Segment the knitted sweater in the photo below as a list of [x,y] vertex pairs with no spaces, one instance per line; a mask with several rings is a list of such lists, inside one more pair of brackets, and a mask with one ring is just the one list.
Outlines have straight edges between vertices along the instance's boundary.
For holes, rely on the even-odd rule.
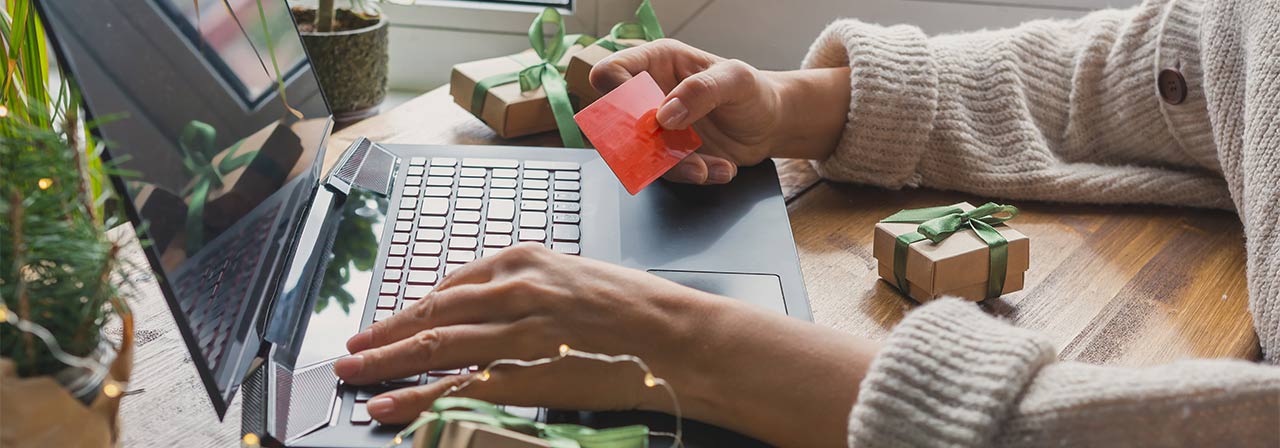
[[[1237,210],[1247,239],[1250,308],[1267,362],[1280,363],[1280,154],[1280,2],[1269,0],[1148,0],[1133,9],[1100,11],[1076,20],[1035,21],[1010,29],[928,37],[912,26],[881,27],[844,19],[831,24],[811,47],[804,67],[851,67],[852,97],[847,125],[835,154],[816,165],[825,178],[896,188],[923,186],[999,197],[1081,202],[1174,204]],[[1145,368],[1106,367],[1059,361],[1046,339],[987,316],[972,304],[945,298],[917,309],[894,329],[863,382],[849,421],[849,445],[956,446],[1136,445],[1147,446],[1280,446],[1280,367],[1228,360],[1192,360]],[[1189,87],[1185,102],[1175,105],[1163,101],[1155,80],[1164,68],[1177,68]]]

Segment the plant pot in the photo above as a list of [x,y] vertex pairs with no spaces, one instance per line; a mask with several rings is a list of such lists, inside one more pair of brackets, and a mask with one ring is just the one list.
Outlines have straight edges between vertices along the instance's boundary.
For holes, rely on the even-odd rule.
[[312,66],[334,116],[339,125],[347,124],[374,115],[385,98],[387,89],[389,54],[388,22],[383,15],[365,18],[347,10],[336,10],[335,30],[330,32],[314,32],[315,8],[293,7],[292,11],[299,26],[299,32],[309,55]]
[[107,371],[96,374],[87,370],[69,367],[52,376],[19,377],[14,362],[7,358],[0,358],[0,414],[0,446],[11,448],[60,447],[110,447],[119,445],[119,404],[132,370],[132,356],[134,345],[132,316],[126,312],[122,317],[122,338],[118,349],[106,341],[91,357],[109,363]]

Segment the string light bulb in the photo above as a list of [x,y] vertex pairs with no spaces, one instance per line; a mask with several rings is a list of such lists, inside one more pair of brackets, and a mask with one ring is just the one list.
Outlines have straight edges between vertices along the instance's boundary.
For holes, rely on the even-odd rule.
[[646,373],[643,382],[646,387],[652,388],[656,386],[657,382],[655,376],[651,373]]
[[398,435],[393,438],[392,442],[394,445],[398,445],[402,443],[403,443],[403,438]]
[[258,435],[254,433],[246,433],[242,438],[242,444],[248,447],[253,447],[255,448],[260,446],[260,439]]
[[486,368],[485,370],[481,371],[479,375],[477,377],[478,380],[484,382],[484,381],[488,381],[491,377],[490,371]]
[[111,381],[104,383],[103,390],[104,395],[110,398],[116,398],[122,395],[122,391],[119,385]]
[[7,107],[3,105],[0,105],[0,118],[4,118],[8,116],[9,111]]
[[559,347],[559,353],[561,357],[562,357],[566,356],[569,352],[570,351],[570,347],[566,344],[560,344]]
[[53,185],[54,181],[50,178],[42,178],[37,181],[37,185],[40,190],[47,190]]
[[8,313],[9,313],[8,307],[0,303],[0,321],[5,321],[6,323],[9,319]]

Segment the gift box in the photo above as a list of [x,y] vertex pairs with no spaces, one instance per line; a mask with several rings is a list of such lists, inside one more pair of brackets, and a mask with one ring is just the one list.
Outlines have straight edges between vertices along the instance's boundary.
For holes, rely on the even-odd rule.
[[[523,92],[519,82],[510,82],[490,87],[481,99],[475,99],[477,84],[491,77],[517,73],[529,66],[542,62],[531,49],[518,54],[469,62],[456,65],[452,69],[450,92],[456,103],[480,119],[503,138],[512,138],[556,130],[557,124],[549,101],[543,87]],[[567,51],[562,63],[567,63],[570,56],[584,47],[574,46]]]
[[879,276],[918,302],[926,302],[941,296],[953,296],[978,301],[1023,289],[1025,272],[1029,266],[1029,237],[1003,222],[1016,217],[1016,208],[989,203],[977,208],[967,202],[950,206],[902,211],[876,224],[873,241],[873,254],[877,261]]
[[547,448],[552,447],[550,443],[542,439],[514,431],[480,423],[458,420],[444,422],[443,430],[439,435],[438,443],[433,444],[432,437],[437,432],[437,425],[443,424],[440,420],[436,420],[418,430],[415,434],[413,448]]
[[[600,45],[592,45],[572,55],[568,63],[565,75],[568,92],[576,98],[580,107],[584,107],[594,102],[603,95],[590,84],[589,75],[593,67],[603,59],[615,52]],[[628,47],[644,44],[648,41],[642,39],[625,39],[617,42]]]

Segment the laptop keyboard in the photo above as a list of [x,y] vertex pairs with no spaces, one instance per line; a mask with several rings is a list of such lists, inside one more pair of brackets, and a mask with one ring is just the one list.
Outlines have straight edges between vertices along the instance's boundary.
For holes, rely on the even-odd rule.
[[[384,320],[415,303],[429,292],[439,280],[469,262],[494,254],[507,247],[524,242],[540,243],[558,252],[574,255],[580,254],[581,196],[580,164],[572,162],[477,158],[415,157],[408,161],[406,182],[394,211],[393,231],[388,256],[381,260],[383,275],[378,287],[377,304],[369,323]],[[352,424],[363,425],[372,423],[364,403],[378,393],[391,389],[429,383],[440,377],[461,373],[463,369],[430,372],[355,390],[355,400],[348,419]],[[538,409],[507,407],[508,411],[535,418]]]

